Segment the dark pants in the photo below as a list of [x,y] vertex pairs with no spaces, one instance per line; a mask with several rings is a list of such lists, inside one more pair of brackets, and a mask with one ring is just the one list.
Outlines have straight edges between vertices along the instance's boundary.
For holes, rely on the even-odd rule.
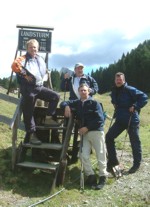
[[[127,125],[120,124],[119,122],[115,122],[109,130],[106,135],[106,144],[108,156],[108,165],[114,166],[119,164],[119,160],[118,162],[115,146],[115,138],[117,138],[126,128],[127,130]],[[131,123],[128,132],[130,141],[132,150],[133,158],[133,165],[138,166],[140,165],[142,157],[142,153],[141,144],[139,136],[139,123]]]
[[26,132],[28,132],[30,133],[35,131],[35,123],[33,115],[34,111],[34,107],[35,105],[36,99],[40,99],[44,101],[49,102],[47,113],[48,116],[54,115],[55,111],[57,107],[57,105],[59,101],[60,95],[55,92],[49,89],[42,86],[37,86],[29,88],[27,90],[23,90],[22,93],[23,98],[22,101],[22,108],[24,120],[25,128]]

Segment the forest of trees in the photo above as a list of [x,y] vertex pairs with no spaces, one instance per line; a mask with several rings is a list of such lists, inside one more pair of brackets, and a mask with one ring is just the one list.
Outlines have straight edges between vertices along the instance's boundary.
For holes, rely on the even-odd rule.
[[[111,64],[107,67],[105,68],[101,67],[95,71],[92,70],[91,74],[90,74],[97,82],[99,86],[99,93],[101,94],[110,91],[112,86],[114,82],[114,76],[116,72],[122,72],[125,74],[127,83],[145,92],[150,92],[150,40],[146,40],[141,44],[139,44],[137,48],[132,50],[125,55],[124,53],[121,58],[118,62]],[[60,74],[58,70],[56,69],[52,69],[51,72],[51,77],[53,88],[54,90],[59,91],[60,91]],[[4,87],[4,88],[8,89],[9,85],[9,82],[10,78],[2,78],[4,79],[0,79],[0,86]],[[13,78],[13,80],[11,84],[11,89],[15,89],[19,87],[18,86],[16,78]]]
[[143,44],[139,44],[138,47],[125,55],[123,54],[121,58],[116,63],[112,64],[111,64],[106,68],[101,68],[101,67],[94,72],[92,70],[91,75],[97,81],[100,90],[99,93],[104,93],[110,91],[112,86],[114,83],[114,76],[116,72],[122,72],[125,74],[127,83],[145,92],[150,92],[150,40],[146,40]]

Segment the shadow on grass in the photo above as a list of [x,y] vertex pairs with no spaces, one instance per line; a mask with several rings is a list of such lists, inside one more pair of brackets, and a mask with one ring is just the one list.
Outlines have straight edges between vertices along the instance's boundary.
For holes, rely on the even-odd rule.
[[[8,125],[10,127],[12,120],[12,119],[3,115],[0,115],[0,122],[1,122]],[[25,124],[21,121],[19,125],[18,129],[23,130],[25,130],[24,125]]]
[[2,122],[8,125],[12,124],[11,123],[11,121],[12,119],[2,115],[0,115],[0,122]]
[[19,98],[13,97],[3,93],[0,93],[0,99],[2,99],[3,100],[14,104],[18,104],[19,100]]
[[38,197],[45,196],[49,195],[52,182],[53,178],[54,175],[49,173],[44,172],[40,170],[35,170],[27,168],[16,168],[15,171],[12,171],[11,166],[11,155],[12,147],[5,149],[0,149],[0,185],[0,189],[4,191],[11,191],[13,195],[14,194],[18,194],[22,196],[29,197]]
[[[29,168],[16,168],[15,171],[12,171],[12,166],[11,162],[12,156],[12,147],[10,147],[6,149],[0,149],[0,189],[4,191],[11,191],[12,194],[17,194],[23,197],[30,197],[28,198],[37,197],[42,197],[49,196],[50,194],[51,186],[53,181],[54,175],[53,173],[44,172],[44,171],[36,169],[36,170]],[[64,187],[68,190],[74,190],[72,189],[80,190],[80,167],[78,167],[80,161],[77,162],[77,163],[70,165],[67,166],[65,177]],[[56,188],[56,192],[57,190],[59,188]],[[86,185],[85,188],[86,190]]]
[[[0,149],[0,188],[1,190],[10,192],[13,194],[17,194],[23,197],[35,198],[44,197],[50,196],[50,192],[52,183],[53,182],[54,174],[47,173],[43,171],[39,170],[35,170],[28,168],[18,168],[14,171],[12,171],[11,166],[11,155],[12,147],[5,149]],[[80,163],[77,163],[71,166],[67,166],[64,185],[64,188],[68,190],[76,190],[80,192],[80,172],[81,174],[80,167],[77,165]],[[85,185],[84,189],[87,190],[91,190],[90,188]],[[56,192],[58,189],[60,188],[56,188]],[[85,179],[86,181],[86,176]]]
[[[64,185],[64,187],[68,190],[77,189],[75,190],[80,190],[80,175],[81,171],[79,167],[78,166],[74,166],[73,168],[69,170],[68,168],[66,176],[66,181]],[[88,189],[86,186],[84,187]]]

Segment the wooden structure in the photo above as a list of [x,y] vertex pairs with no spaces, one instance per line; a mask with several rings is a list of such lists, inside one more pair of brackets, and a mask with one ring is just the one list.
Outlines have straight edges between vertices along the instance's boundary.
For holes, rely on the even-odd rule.
[[[71,136],[74,123],[73,117],[68,118],[70,119],[65,119],[63,115],[63,111],[58,108],[56,112],[57,116],[57,120],[62,124],[58,127],[54,126],[46,126],[40,125],[36,126],[37,130],[37,137],[42,141],[42,145],[35,145],[28,143],[24,143],[21,141],[18,145],[17,132],[21,116],[21,97],[13,117],[10,127],[12,130],[12,169],[14,170],[18,167],[24,167],[29,168],[40,169],[52,172],[55,174],[53,184],[52,186],[58,185],[63,185],[64,181],[66,168],[67,164],[67,153]],[[39,118],[37,114],[39,111],[44,113],[45,107],[35,107],[35,117],[36,115],[35,121]],[[28,151],[28,156],[26,155]],[[29,156],[30,153],[30,158]]]

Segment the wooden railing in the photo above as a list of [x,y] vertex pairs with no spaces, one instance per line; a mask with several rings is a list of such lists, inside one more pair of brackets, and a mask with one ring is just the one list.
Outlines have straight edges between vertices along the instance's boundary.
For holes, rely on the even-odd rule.
[[15,168],[16,159],[17,151],[17,131],[20,123],[22,110],[21,109],[22,96],[19,100],[18,104],[16,108],[15,112],[10,125],[10,129],[12,129],[12,170],[16,169]]

